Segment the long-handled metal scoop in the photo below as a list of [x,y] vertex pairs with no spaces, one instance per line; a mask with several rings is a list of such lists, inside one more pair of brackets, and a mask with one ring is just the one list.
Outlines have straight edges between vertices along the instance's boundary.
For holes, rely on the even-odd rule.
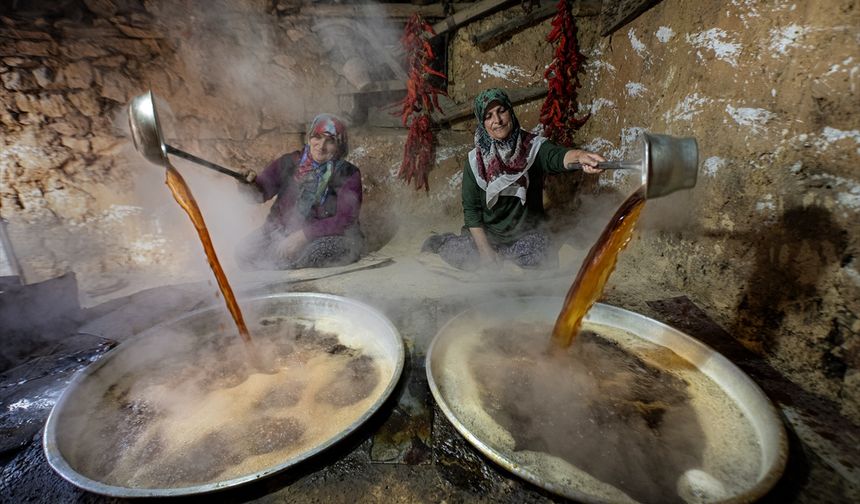
[[243,174],[203,159],[164,143],[159,121],[155,106],[154,94],[150,91],[134,98],[129,105],[129,122],[133,140],[136,150],[146,159],[151,162],[165,167],[169,165],[168,154],[172,154],[232,177],[247,183],[246,178]]
[[[646,189],[646,198],[650,199],[660,197],[682,189],[688,189],[696,186],[698,167],[698,147],[696,139],[691,137],[676,137],[660,134],[644,133],[641,138],[641,154],[639,159],[634,161],[611,161],[598,163],[597,168],[604,169],[635,169],[641,171],[642,183]],[[578,162],[566,165],[569,170],[581,169],[582,165]]]

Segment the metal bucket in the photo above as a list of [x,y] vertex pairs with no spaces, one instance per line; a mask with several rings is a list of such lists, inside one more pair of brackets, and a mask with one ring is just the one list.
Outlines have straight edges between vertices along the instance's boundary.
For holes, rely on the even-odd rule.
[[[635,160],[598,162],[597,168],[606,170],[627,169],[640,171],[641,184],[645,189],[645,198],[652,199],[667,195],[677,191],[695,187],[697,179],[699,153],[697,140],[692,137],[680,137],[644,132],[639,139],[639,157]],[[576,162],[567,165],[567,169],[572,170],[582,169],[582,163]]]
[[[302,336],[307,342],[310,334],[338,334],[337,343],[322,337],[307,344],[327,345],[316,359],[363,359],[374,363],[373,388],[358,402],[340,399],[344,409],[335,409],[337,419],[327,430],[317,426],[329,420],[317,417],[304,420],[303,430],[323,433],[307,441],[303,437],[300,450],[287,449],[290,455],[279,458],[279,450],[237,459],[238,471],[232,468],[205,482],[161,486],[118,483],[113,477],[93,477],[92,463],[149,467],[165,466],[172,453],[186,454],[202,443],[198,439],[186,446],[163,446],[146,460],[112,461],[115,452],[98,448],[100,432],[112,429],[103,419],[116,418],[117,413],[105,407],[105,397],[111,394],[125,397],[122,413],[141,407],[139,402],[130,403],[134,388],[124,389],[126,383],[136,384],[174,372],[171,363],[189,361],[188,373],[208,372],[202,360],[197,360],[201,345],[232,345],[239,337],[224,329],[233,323],[221,306],[201,309],[151,328],[119,346],[76,375],[51,412],[45,428],[44,449],[49,464],[64,478],[80,488],[100,494],[119,497],[178,496],[203,493],[244,484],[293,467],[339,442],[369,419],[390,395],[400,377],[404,360],[404,346],[396,329],[388,319],[375,309],[354,300],[326,294],[299,293],[271,295],[240,300],[253,336],[282,321],[305,324],[321,331],[294,335],[290,339],[274,340],[275,344],[296,344]],[[220,432],[204,437],[216,452],[189,460],[188,468],[178,467],[176,473],[229,456],[234,457],[245,447],[219,446]],[[234,420],[283,414],[276,409],[267,411],[270,404],[260,401],[250,403],[258,406],[219,422],[237,431],[252,430],[248,425]],[[235,407],[246,395],[242,388],[255,380],[271,380],[262,372],[255,371],[242,382],[215,390],[217,394],[234,389],[236,401],[224,403],[224,408]],[[295,388],[294,383],[267,382],[266,392],[259,397],[282,400]],[[330,386],[306,385],[302,394],[316,397],[339,384],[329,380]],[[269,442],[254,433],[247,433],[253,443]],[[306,369],[295,366],[299,381],[304,379]],[[185,387],[190,379],[176,379],[176,387]],[[260,460],[269,462],[249,470],[250,461],[258,465]],[[284,433],[276,431],[265,435],[277,437]],[[323,383],[331,375],[320,372]],[[347,373],[341,383],[349,382],[352,377]],[[133,425],[120,425],[119,429],[133,429]],[[199,409],[211,408],[210,404],[200,404]],[[198,425],[190,425],[192,437]],[[255,336],[255,346],[264,340]],[[214,409],[226,417],[228,411]],[[293,425],[278,417],[283,425]],[[159,385],[166,393],[171,388]],[[161,436],[159,442],[170,438]]]
[[[708,385],[708,393],[690,392],[685,416],[676,416],[685,432],[692,433],[693,442],[676,446],[698,446],[698,453],[673,453],[687,465],[667,478],[670,485],[646,498],[627,490],[635,485],[613,479],[613,471],[630,475],[669,464],[658,451],[642,450],[639,461],[632,451],[615,452],[613,447],[630,445],[595,442],[597,456],[606,455],[609,467],[596,471],[588,469],[591,454],[568,457],[552,440],[537,440],[533,427],[538,424],[562,432],[571,448],[568,454],[586,450],[590,434],[615,429],[617,413],[604,408],[601,419],[587,418],[596,425],[581,426],[573,415],[562,412],[570,397],[559,393],[560,387],[577,387],[567,376],[550,376],[553,387],[534,382],[524,386],[531,396],[525,404],[505,404],[507,389],[529,379],[548,364],[543,360],[524,364],[523,347],[549,347],[549,331],[562,306],[564,299],[545,296],[503,300],[464,311],[446,324],[438,333],[428,349],[426,368],[431,391],[440,408],[458,431],[486,456],[513,473],[551,492],[582,502],[751,502],[765,494],[780,477],[787,458],[787,441],[784,429],[773,405],[754,382],[727,359],[704,344],[675,329],[641,315],[604,304],[596,303],[585,318],[583,330],[593,331],[609,342],[607,348],[623,348],[646,359],[672,380],[692,384],[694,378]],[[618,404],[618,399],[605,391],[604,386],[624,394],[631,385],[595,375],[593,379],[608,403]],[[538,340],[517,343],[526,336],[511,328],[519,324],[524,328],[546,325],[547,333]],[[516,411],[518,425],[530,433],[516,432],[497,413],[509,407]],[[494,341],[509,338],[498,347],[511,354],[506,362],[493,356]],[[490,381],[477,377],[481,366],[497,370]],[[732,435],[734,422],[742,422],[746,435]],[[595,358],[590,368],[599,371],[609,367]],[[606,439],[623,439],[628,433],[619,429]],[[746,478],[736,481],[732,473],[744,469]],[[668,429],[655,437],[660,441],[673,434]],[[584,344],[578,339],[571,348]],[[636,461],[636,467],[630,471],[631,461]],[[726,459],[717,464],[718,455]]]
[[646,198],[651,199],[667,195],[679,190],[692,188],[696,185],[698,168],[698,146],[695,138],[689,137],[682,138],[659,134],[645,133],[642,137],[642,144],[641,165],[643,184],[646,188]]

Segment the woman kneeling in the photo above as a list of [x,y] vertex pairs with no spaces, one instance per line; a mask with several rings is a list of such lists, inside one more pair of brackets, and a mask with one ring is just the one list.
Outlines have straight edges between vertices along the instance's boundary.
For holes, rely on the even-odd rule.
[[238,251],[239,266],[257,269],[286,269],[335,266],[356,262],[363,248],[364,239],[359,226],[359,215],[362,198],[361,174],[358,168],[343,159],[349,151],[345,124],[333,115],[321,114],[314,119],[308,133],[308,142],[302,150],[286,154],[272,162],[256,177],[250,177],[258,202],[276,198],[264,225],[244,240]]
[[474,109],[478,124],[474,137],[475,148],[470,151],[463,171],[462,196],[465,226],[460,236],[449,233],[431,236],[425,242],[421,250],[438,253],[443,260],[455,267],[468,270],[497,263],[501,259],[508,259],[525,268],[538,267],[548,255],[550,240],[542,225],[545,218],[542,193],[545,173],[564,173],[569,163],[580,162],[587,173],[600,173],[596,163],[606,160],[601,156],[590,152],[562,147],[522,129],[513,111],[510,99],[502,89],[489,89],[477,96]]

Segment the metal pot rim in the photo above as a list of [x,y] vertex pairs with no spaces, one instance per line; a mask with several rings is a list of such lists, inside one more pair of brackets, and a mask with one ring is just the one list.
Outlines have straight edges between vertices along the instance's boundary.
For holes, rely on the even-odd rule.
[[337,435],[309,450],[278,464],[253,473],[228,480],[207,484],[173,488],[132,488],[106,484],[82,475],[69,465],[59,450],[57,418],[70,394],[82,382],[109,362],[111,358],[129,343],[143,339],[160,329],[208,311],[223,310],[223,304],[209,306],[195,310],[148,328],[106,353],[102,358],[76,373],[51,411],[46,422],[43,438],[43,449],[49,464],[62,478],[87,491],[114,497],[172,497],[207,493],[237,486],[261,479],[295,466],[335,445],[363,425],[387,400],[399,381],[404,366],[405,350],[402,338],[394,325],[381,311],[360,301],[336,295],[320,293],[277,293],[267,295],[245,298],[240,301],[249,302],[280,298],[304,298],[321,299],[351,305],[375,316],[390,329],[397,351],[396,361],[388,383],[377,400],[358,418]]
[[[775,428],[774,451],[769,465],[763,462],[757,483],[744,492],[718,502],[723,503],[737,503],[752,502],[766,494],[782,475],[788,458],[788,442],[785,430],[777,410],[758,385],[745,373],[720,353],[704,343],[672,327],[640,314],[607,304],[596,303],[586,316],[586,320],[596,313],[604,313],[617,320],[636,321],[660,331],[661,335],[677,344],[682,344],[688,351],[707,356],[708,368],[722,368],[733,372],[735,377],[751,396],[755,398],[763,410],[757,415],[760,422],[769,424]],[[495,304],[491,302],[478,305],[461,312],[441,327],[428,348],[425,363],[428,384],[434,399],[448,420],[467,441],[500,466],[535,485],[562,496],[582,502],[602,504],[606,502],[592,494],[561,486],[548,481],[526,467],[511,460],[470,431],[455,413],[443,394],[433,375],[435,353],[441,352],[440,348],[444,333],[460,319],[467,317],[472,313]],[[561,307],[564,298],[548,296],[527,296],[515,298],[507,298],[500,302],[545,303],[554,303]],[[673,344],[664,342],[658,344],[677,352]],[[724,392],[728,393],[718,380],[714,380]],[[701,372],[714,379],[711,375],[696,365]],[[646,340],[653,341],[639,333],[633,333]]]

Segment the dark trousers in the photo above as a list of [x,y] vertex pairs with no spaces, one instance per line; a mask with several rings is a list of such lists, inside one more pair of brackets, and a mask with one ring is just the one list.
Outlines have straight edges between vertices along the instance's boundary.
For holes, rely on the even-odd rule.
[[[477,269],[480,263],[480,256],[476,245],[469,231],[465,228],[460,235],[449,233],[434,235],[427,239],[422,247],[422,251],[437,252],[445,262],[456,268],[470,271]],[[526,233],[512,243],[492,245],[494,250],[503,258],[512,261],[522,268],[534,268],[540,266],[548,256],[550,241],[548,234],[538,230],[534,230]]]
[[297,258],[291,259],[281,254],[278,249],[278,243],[286,237],[278,232],[267,232],[261,228],[247,236],[237,249],[237,261],[242,269],[263,269],[278,270],[327,267],[344,265],[352,263],[359,259],[363,246],[363,240],[359,237],[344,236],[340,235],[324,236],[311,241],[300,253]]

